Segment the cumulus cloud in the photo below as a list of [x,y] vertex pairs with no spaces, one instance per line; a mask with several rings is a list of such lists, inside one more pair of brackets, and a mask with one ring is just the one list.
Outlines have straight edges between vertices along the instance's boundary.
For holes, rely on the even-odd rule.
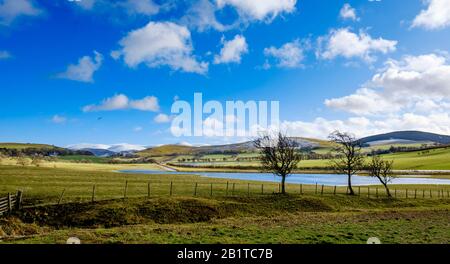
[[[287,43],[278,48],[273,46],[264,49],[264,55],[268,58],[273,58],[277,67],[284,68],[298,68],[303,66],[302,62],[304,59],[304,49],[301,44],[299,40],[295,40]],[[270,64],[267,61],[264,68],[270,68]]]
[[193,28],[201,32],[205,31],[209,29],[214,29],[218,31],[224,31],[232,27],[230,26],[226,26],[221,23],[217,20],[215,12],[217,11],[217,7],[212,3],[208,0],[199,0],[192,5],[181,19],[182,23],[187,25],[189,28]]
[[357,17],[356,10],[349,4],[347,3],[341,8],[340,13],[340,17],[345,20],[351,20],[356,21],[360,19]]
[[335,130],[345,131],[353,133],[358,137],[362,137],[370,135],[395,131],[412,130],[418,130],[444,134],[450,134],[450,115],[447,113],[439,113],[422,115],[411,113],[402,113],[404,114],[384,116],[379,118],[370,119],[363,117],[352,117],[342,120],[331,120],[323,118],[318,118],[310,122],[302,121],[285,121],[280,125],[280,129],[287,132],[290,136],[297,136],[317,138],[321,138],[325,139],[329,134]]
[[270,21],[279,15],[283,13],[290,13],[294,11],[297,0],[232,0],[216,0],[216,3],[219,8],[223,8],[223,7],[228,5],[236,8],[241,17],[245,19],[252,20],[263,20]]
[[0,60],[5,59],[7,59],[11,58],[11,55],[8,51],[0,50]]
[[427,9],[421,11],[415,18],[412,24],[412,27],[421,27],[430,30],[432,30],[444,28],[450,25],[450,0],[427,0],[426,2],[428,5]]
[[333,59],[337,57],[343,57],[347,59],[359,58],[369,63],[376,60],[374,53],[379,53],[386,54],[396,50],[397,41],[380,38],[374,39],[368,34],[362,31],[358,33],[351,32],[349,28],[332,29],[328,36],[318,38],[319,48],[317,54],[320,58],[327,59]]
[[233,40],[227,41],[223,38],[222,37],[222,42],[223,46],[220,52],[220,54],[215,56],[214,61],[215,64],[238,63],[240,63],[242,55],[248,52],[248,45],[244,36],[240,35],[236,35]]
[[[141,64],[144,64],[151,68],[155,68],[163,66],[167,66],[174,70],[201,74],[205,74],[208,70],[208,63],[204,62],[198,62],[192,54],[193,48],[190,31],[185,26],[181,26],[171,22],[151,22],[142,28],[131,31],[119,43],[121,47],[120,54],[123,58],[126,64],[130,67],[135,67]],[[118,56],[117,52],[115,55]]]
[[344,97],[326,100],[325,104],[329,107],[360,115],[368,115],[388,113],[396,113],[400,111],[417,112],[444,112],[449,110],[450,102],[450,65],[447,58],[443,56],[435,54],[428,54],[416,56],[405,56],[400,60],[389,60],[385,63],[385,67],[380,70],[372,78],[364,87],[357,90],[354,94]]
[[154,121],[157,123],[166,123],[170,122],[171,119],[170,118],[168,115],[160,113],[156,117],[155,115]]
[[126,95],[122,94],[117,94],[112,97],[104,99],[101,103],[97,104],[88,105],[82,108],[84,112],[107,111],[131,109],[143,111],[150,111],[154,112],[159,111],[159,105],[157,97],[152,96],[148,96],[137,100],[133,100],[129,99]]
[[8,25],[12,23],[15,19],[21,16],[36,16],[41,15],[42,11],[36,7],[32,0],[4,0],[0,2],[0,25]]
[[95,51],[94,52],[95,57],[84,56],[80,58],[77,64],[73,64],[69,65],[66,71],[57,75],[57,77],[71,80],[75,81],[86,82],[93,82],[93,76],[96,71],[101,67],[103,60],[103,55]]

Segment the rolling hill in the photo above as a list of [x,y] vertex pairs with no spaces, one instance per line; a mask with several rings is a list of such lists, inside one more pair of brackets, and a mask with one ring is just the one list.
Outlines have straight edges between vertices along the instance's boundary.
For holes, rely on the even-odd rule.
[[430,142],[443,145],[450,144],[450,136],[431,133],[418,131],[398,131],[384,134],[380,134],[362,138],[360,141],[364,144],[368,144],[370,145],[380,143],[394,144],[401,143],[407,144],[421,142]]

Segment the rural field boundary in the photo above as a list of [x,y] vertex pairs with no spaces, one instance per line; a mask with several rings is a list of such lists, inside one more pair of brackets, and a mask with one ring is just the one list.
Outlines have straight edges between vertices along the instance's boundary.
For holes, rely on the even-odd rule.
[[[145,184],[133,182],[125,181],[122,187],[118,187],[113,190],[109,189],[107,185],[100,185],[94,184],[90,187],[86,186],[82,192],[71,193],[71,187],[62,189],[61,193],[53,196],[52,203],[60,204],[64,202],[75,201],[88,201],[93,202],[101,200],[120,199],[147,197],[169,197],[173,196],[196,197],[255,197],[280,193],[281,185],[274,183],[238,183],[234,182],[218,183],[193,182],[193,183],[170,181],[172,182],[149,182]],[[450,188],[446,186],[439,188],[429,189],[419,188],[407,189],[391,188],[390,192],[393,199],[445,199],[450,198]],[[290,184],[286,189],[289,195],[344,196],[349,192],[347,186],[311,185],[300,184],[296,185]],[[388,197],[383,187],[367,186],[354,186],[353,189],[355,193],[354,197],[373,199],[387,199]]]
[[14,210],[18,210],[21,208],[22,202],[22,191],[18,191],[17,194],[13,194],[9,193],[6,195],[8,196],[0,197],[0,215],[2,215],[6,213],[10,213]]

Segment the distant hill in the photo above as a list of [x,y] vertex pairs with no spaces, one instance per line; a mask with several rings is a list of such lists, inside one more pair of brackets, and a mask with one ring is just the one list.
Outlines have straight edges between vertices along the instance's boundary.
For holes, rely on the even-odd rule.
[[107,157],[115,155],[121,155],[132,154],[138,151],[141,151],[146,149],[145,147],[137,145],[133,145],[125,143],[109,145],[101,144],[79,143],[81,144],[75,144],[67,146],[68,149],[75,150],[88,151],[92,153],[93,155],[101,157]]
[[46,144],[22,143],[0,143],[0,153],[8,156],[29,155],[57,156],[60,155],[93,155],[90,152],[82,150],[72,150],[64,148]]
[[[137,152],[141,156],[153,157],[164,156],[187,155],[194,155],[217,154],[228,154],[237,153],[252,152],[256,151],[256,149],[251,141],[246,141],[246,142],[222,145],[202,146],[194,147],[196,146],[176,145],[164,145],[162,146],[149,148],[145,150]],[[292,138],[298,143],[300,147],[305,148],[311,148],[326,147],[330,146],[330,142],[321,140],[296,137]]]
[[62,149],[53,145],[43,144],[25,143],[0,143],[0,148],[11,149],[21,150],[26,149],[32,149],[30,148],[37,149]]
[[440,144],[450,144],[450,136],[418,131],[398,131],[394,132],[366,137],[360,139],[361,143],[366,144],[372,144],[385,143],[383,144],[390,143],[392,144],[397,143],[401,143],[406,144],[416,142],[430,142]]
[[112,151],[104,149],[86,148],[80,150],[89,152],[98,157],[109,157],[115,155],[116,153]]

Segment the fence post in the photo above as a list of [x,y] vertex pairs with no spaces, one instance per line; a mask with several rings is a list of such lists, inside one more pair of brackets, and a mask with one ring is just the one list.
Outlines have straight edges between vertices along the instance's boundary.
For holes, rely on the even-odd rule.
[[65,193],[66,188],[65,190],[64,188],[60,196],[58,202],[58,206],[62,201],[63,197]]
[[227,180],[226,187],[226,196],[228,196],[229,183]]
[[173,192],[173,183],[171,180],[170,185],[170,196],[172,196]]
[[12,211],[12,200],[11,193],[8,193],[8,208],[10,214]]
[[127,191],[128,185],[128,181],[126,180],[124,191],[124,197],[126,200],[127,196]]
[[414,199],[418,198],[417,197],[417,189],[415,189],[414,195]]
[[422,193],[423,192],[422,198],[425,198],[425,190],[423,189]]
[[211,183],[210,186],[210,196],[213,196],[213,183]]
[[406,189],[406,198],[408,198],[408,189]]
[[16,209],[19,210],[22,208],[22,203],[23,191],[19,190],[18,190],[16,198]]
[[194,196],[197,196],[197,190],[198,184],[196,181],[194,189]]
[[376,198],[379,198],[378,191],[378,187],[376,187]]
[[235,183],[233,183],[232,188],[232,196],[234,196],[235,192]]
[[333,194],[336,195],[336,190],[337,188],[335,184]]
[[393,190],[396,191],[394,193],[394,197],[397,198],[397,189]]
[[264,184],[262,184],[261,187],[261,193],[263,196],[264,192]]
[[148,182],[147,187],[148,194],[148,198],[150,198],[151,194],[151,184],[152,183]]
[[249,198],[250,194],[250,183],[248,183],[247,190],[247,195]]
[[95,200],[95,192],[96,186],[94,183],[92,191],[92,202],[96,201]]
[[368,198],[370,198],[370,187],[368,187]]
[[318,191],[317,187],[318,188],[317,182],[316,181],[315,188],[315,193],[316,195]]
[[302,184],[300,184],[300,195],[304,194],[303,193],[303,189],[302,191],[303,187],[302,189]]
[[361,186],[358,186],[358,196],[361,196]]
[[430,198],[432,198],[432,190],[431,189],[429,190]]
[[322,185],[321,188],[321,195],[323,195],[324,189],[324,185]]

